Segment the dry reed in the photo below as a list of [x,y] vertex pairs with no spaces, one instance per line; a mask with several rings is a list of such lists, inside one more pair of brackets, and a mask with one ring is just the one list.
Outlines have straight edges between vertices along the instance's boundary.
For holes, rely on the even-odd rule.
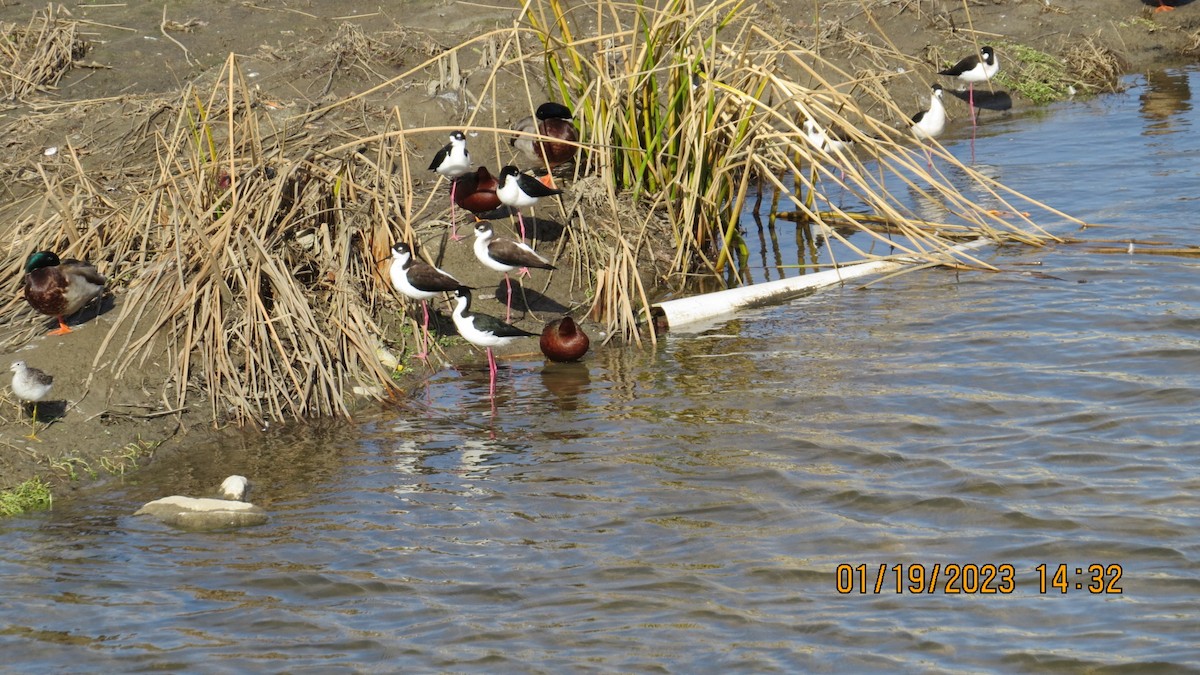
[[77,22],[65,18],[66,11],[51,4],[45,10],[35,12],[27,24],[0,23],[0,99],[23,99],[32,93],[43,92],[55,85],[83,53],[85,46],[77,34]]

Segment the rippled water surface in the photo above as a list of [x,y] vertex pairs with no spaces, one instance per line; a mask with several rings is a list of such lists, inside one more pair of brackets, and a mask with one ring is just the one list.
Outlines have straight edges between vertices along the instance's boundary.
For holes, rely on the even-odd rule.
[[[829,290],[783,306],[761,309],[696,335],[672,335],[654,352],[600,350],[581,368],[546,369],[537,361],[515,361],[502,370],[496,413],[486,404],[487,372],[477,366],[435,375],[410,408],[348,428],[309,428],[238,439],[162,460],[124,484],[59,506],[51,513],[0,521],[0,669],[19,671],[546,672],[944,672],[1121,670],[1135,673],[1200,671],[1200,348],[1200,264],[1181,256],[1097,252],[1066,244],[1039,251],[1013,247],[985,254],[1003,273],[919,272],[868,287]],[[1102,227],[1058,233],[1121,242],[1133,238],[1196,244],[1200,120],[1189,87],[1200,89],[1200,74],[1192,70],[1139,79],[1128,93],[987,121],[974,151],[998,179]],[[214,534],[186,534],[129,515],[143,500],[210,486],[231,470],[251,475],[273,520],[264,527]],[[999,571],[984,595],[971,573],[957,580],[974,593],[946,594],[945,576],[955,564]],[[793,265],[801,255],[787,246],[762,258]],[[936,565],[940,573],[934,593],[920,591]]]

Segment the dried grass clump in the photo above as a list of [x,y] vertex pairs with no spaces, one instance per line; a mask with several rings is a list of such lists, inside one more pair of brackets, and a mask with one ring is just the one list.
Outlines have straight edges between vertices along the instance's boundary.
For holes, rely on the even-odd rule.
[[[1038,243],[1048,236],[1027,219],[1017,225],[998,218],[993,204],[976,204],[940,173],[926,171],[924,156],[914,149],[906,127],[898,130],[866,110],[879,107],[894,119],[907,120],[879,82],[847,75],[825,58],[793,40],[777,38],[752,19],[751,6],[740,0],[706,3],[678,0],[649,4],[588,3],[569,7],[559,0],[529,0],[525,15],[542,41],[550,87],[564,100],[573,101],[586,131],[590,166],[607,178],[615,193],[628,190],[667,216],[675,245],[672,271],[681,281],[696,273],[723,275],[743,247],[739,221],[748,197],[757,195],[759,182],[794,201],[802,217],[866,258],[876,258],[836,233],[835,226],[867,231],[901,255],[944,261],[958,235]],[[828,128],[852,130],[860,152],[834,155],[814,149],[805,139],[801,124],[809,118]],[[1024,201],[938,149],[937,161],[966,176],[981,195],[1018,213],[1006,200]],[[903,198],[911,191],[935,195],[959,223],[928,223],[916,218]],[[850,191],[870,208],[867,214],[844,213],[824,197],[837,186]],[[638,249],[640,222],[622,230]],[[886,238],[873,231],[879,222],[903,238]]]
[[406,174],[394,176],[390,145],[370,157],[351,151],[335,157],[313,150],[329,138],[307,138],[292,128],[278,128],[230,58],[216,86],[205,94],[190,88],[175,107],[173,117],[156,131],[157,153],[129,200],[115,201],[81,169],[59,181],[48,179],[45,203],[16,228],[22,237],[3,269],[8,287],[19,286],[22,263],[31,250],[48,248],[98,263],[118,289],[117,317],[92,366],[112,367],[116,380],[153,358],[157,367],[173,375],[166,404],[183,409],[191,393],[200,392],[210,399],[214,422],[240,422],[348,414],[347,396],[355,389],[382,396],[391,375],[376,358],[382,331],[376,320],[388,291],[375,263],[388,255],[394,221],[402,234],[408,223],[392,216],[405,210],[399,187]]
[[1192,56],[1200,55],[1200,30],[1197,30],[1190,33],[1187,38],[1186,44],[1181,50],[1181,54]]
[[1071,75],[1091,92],[1115,92],[1120,90],[1120,77],[1127,69],[1127,64],[1117,53],[1102,43],[1097,36],[1086,36],[1073,40],[1066,51],[1063,58],[1070,66]]
[[35,12],[27,24],[0,23],[0,99],[22,99],[32,93],[41,92],[55,85],[85,51],[85,44],[77,35],[77,22],[68,18],[65,9],[49,4],[46,10]]

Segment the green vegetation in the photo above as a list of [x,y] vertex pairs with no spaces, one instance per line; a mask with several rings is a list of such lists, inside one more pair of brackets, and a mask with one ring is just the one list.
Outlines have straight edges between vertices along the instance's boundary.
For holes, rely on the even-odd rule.
[[24,482],[9,490],[0,491],[0,517],[6,517],[26,512],[49,509],[52,504],[52,497],[49,485],[44,482],[39,478],[34,478]]
[[1008,89],[1035,104],[1043,104],[1071,97],[1080,83],[1073,77],[1063,60],[1051,54],[1023,45],[1010,43],[1004,45],[1003,50],[1007,62],[995,80],[1001,88]]
[[1006,60],[995,81],[1001,88],[1009,89],[1035,104],[1043,104],[1066,99],[1078,94],[1117,90],[1117,77],[1121,71],[1119,60],[1112,52],[1099,46],[1094,40],[1084,37],[1075,41],[1066,57],[1062,58],[1026,45],[1006,43],[1001,47]]

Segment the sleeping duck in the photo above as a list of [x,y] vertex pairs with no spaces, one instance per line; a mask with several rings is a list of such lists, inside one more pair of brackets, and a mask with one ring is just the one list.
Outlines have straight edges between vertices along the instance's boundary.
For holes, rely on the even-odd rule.
[[72,332],[63,318],[75,313],[105,291],[105,279],[93,265],[73,259],[62,261],[52,251],[39,251],[30,255],[25,265],[24,292],[26,300],[36,310],[46,315],[56,317],[60,328],[50,331],[49,335],[60,335]]

